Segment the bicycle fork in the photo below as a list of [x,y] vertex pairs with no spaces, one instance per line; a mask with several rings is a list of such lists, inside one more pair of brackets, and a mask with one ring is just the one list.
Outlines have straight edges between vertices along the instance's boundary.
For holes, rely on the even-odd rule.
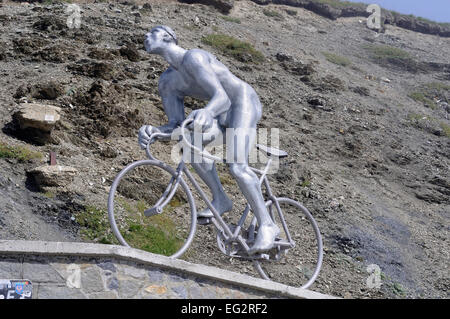
[[183,161],[177,168],[177,175],[172,177],[167,187],[162,195],[159,199],[154,206],[144,211],[144,215],[147,217],[153,216],[162,213],[164,208],[172,199],[175,194],[180,183],[180,179],[182,178],[182,174],[184,165]]

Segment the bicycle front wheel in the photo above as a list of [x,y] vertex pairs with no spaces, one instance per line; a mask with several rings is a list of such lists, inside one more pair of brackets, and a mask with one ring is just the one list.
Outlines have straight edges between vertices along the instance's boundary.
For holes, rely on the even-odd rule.
[[[196,209],[192,193],[182,177],[177,180],[177,174],[175,170],[162,162],[155,160],[142,160],[131,163],[118,174],[111,187],[108,200],[108,216],[112,230],[116,238],[122,245],[139,249],[154,253],[177,258],[183,254],[192,242],[196,229]],[[165,206],[161,211],[154,209],[150,212],[151,207],[160,207]]]
[[[322,265],[323,253],[322,238],[317,224],[310,212],[302,205],[296,201],[288,198],[276,198],[276,201],[267,200],[266,205],[273,220],[279,227],[281,231],[275,243],[280,242],[286,243],[291,239],[295,246],[287,249],[278,249],[276,245],[269,253],[270,258],[267,260],[254,260],[254,265],[259,274],[265,279],[282,283],[287,285],[300,287],[305,289],[311,286],[316,279]],[[258,233],[256,228],[255,235]]]

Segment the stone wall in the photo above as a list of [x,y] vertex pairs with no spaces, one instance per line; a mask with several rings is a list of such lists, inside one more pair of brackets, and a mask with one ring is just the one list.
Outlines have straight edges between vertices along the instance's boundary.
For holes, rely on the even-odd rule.
[[329,296],[260,279],[212,267],[194,264],[121,246],[80,243],[23,241],[0,241],[0,279],[26,279],[31,281],[33,286],[33,298],[43,299],[90,298],[177,298],[181,299],[226,298],[329,298]]
[[69,298],[84,299],[138,298],[142,299],[151,298],[180,298],[184,299],[191,298],[195,299],[202,298],[274,298],[282,297],[232,285],[214,282],[210,280],[194,276],[189,276],[180,272],[169,271],[158,268],[135,263],[105,258],[53,257],[31,256],[14,256],[0,256],[0,279],[26,279],[31,281],[33,285],[33,299],[64,299]]

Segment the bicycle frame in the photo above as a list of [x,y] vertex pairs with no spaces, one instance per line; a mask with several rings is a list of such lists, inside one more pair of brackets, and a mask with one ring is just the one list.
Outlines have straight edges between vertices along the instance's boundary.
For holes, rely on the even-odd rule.
[[[241,231],[250,211],[250,207],[248,203],[236,227],[233,232],[223,219],[218,211],[214,207],[209,200],[207,196],[188,169],[182,158],[176,170],[177,175],[172,178],[161,197],[152,208],[148,209],[144,212],[145,216],[150,216],[162,213],[164,207],[170,202],[178,187],[184,173],[202,198],[213,214],[211,221],[223,237],[226,244],[236,242],[240,244],[246,255],[237,257],[252,259],[269,259],[269,254],[260,254],[248,255],[249,247],[246,239],[242,237]],[[290,235],[287,225],[276,197],[273,194],[267,176],[268,171],[272,162],[270,157],[263,171],[250,166],[255,173],[260,174],[260,185],[264,184],[268,199],[265,206],[270,206],[269,212],[273,220],[275,216],[271,204],[275,204],[280,220],[286,234],[287,240],[277,240],[275,245],[279,251],[294,247],[295,244]],[[186,144],[194,151],[199,152],[206,157],[215,160],[219,160],[223,162],[223,160],[197,148],[190,144],[187,140],[184,134],[185,127],[189,120],[186,120],[182,126],[182,137]],[[256,226],[256,218],[254,215],[250,225],[250,236],[249,241],[253,241],[254,230]],[[157,139],[158,137],[167,138],[172,134],[159,133],[155,133],[150,136],[150,140]],[[162,162],[151,155],[149,142],[146,149],[147,156],[152,160]],[[279,253],[276,258],[278,260]]]

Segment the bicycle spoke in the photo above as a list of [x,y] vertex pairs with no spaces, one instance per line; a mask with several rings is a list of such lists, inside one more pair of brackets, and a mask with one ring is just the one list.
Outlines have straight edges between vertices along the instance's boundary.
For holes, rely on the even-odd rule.
[[[282,214],[280,215],[274,203],[271,203],[272,209],[274,213],[275,221],[282,231],[276,241],[280,243],[268,252],[269,260],[262,259],[254,262],[256,268],[264,278],[292,286],[302,287],[309,286],[314,280],[320,268],[322,260],[322,246],[321,239],[315,224],[312,224],[304,210],[297,202],[287,199],[279,199],[279,203]],[[293,247],[287,247],[290,241],[290,237],[296,246]],[[282,225],[284,222],[290,236],[286,234]]]
[[[121,242],[132,247],[163,255],[178,257],[187,247],[192,239],[196,223],[192,213],[193,199],[185,183],[180,180],[176,183],[174,173],[155,165],[156,161],[140,161],[142,165],[129,165],[121,174],[111,188],[110,198],[113,195],[112,202],[109,206],[110,220],[113,218],[119,234],[115,235]],[[145,216],[144,212],[152,208],[157,209],[149,216]],[[161,213],[159,213],[157,208],[162,208]]]

